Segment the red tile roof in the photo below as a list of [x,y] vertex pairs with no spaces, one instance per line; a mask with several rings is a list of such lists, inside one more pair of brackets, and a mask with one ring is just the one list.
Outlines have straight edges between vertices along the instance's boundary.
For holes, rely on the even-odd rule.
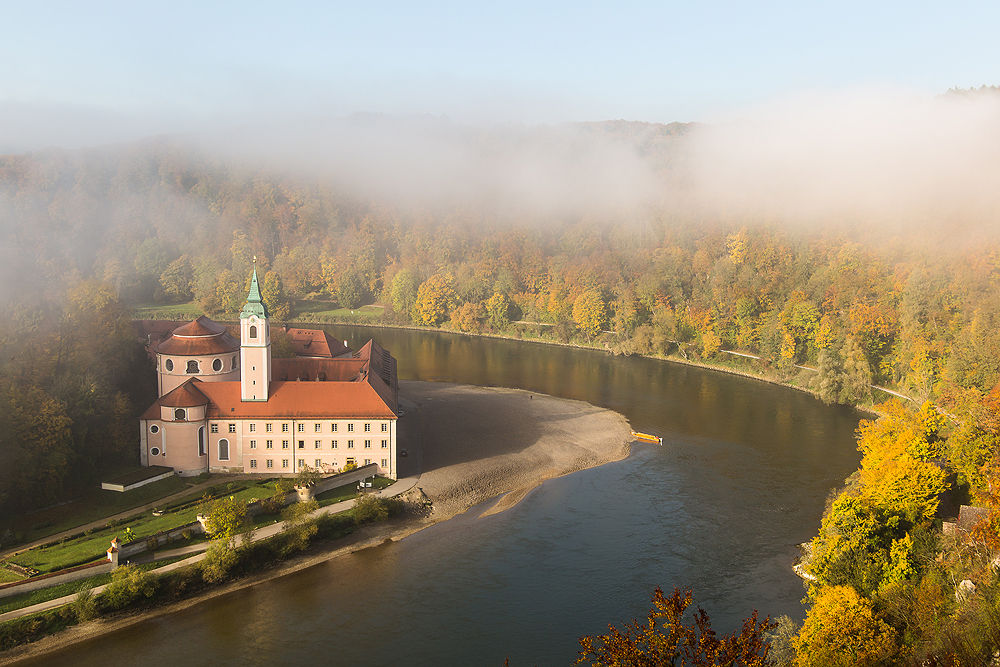
[[174,330],[172,337],[157,345],[153,350],[158,354],[167,354],[181,356],[203,356],[238,352],[240,348],[240,343],[238,339],[229,333],[225,326],[217,323],[204,315],[195,320]]
[[272,359],[272,378],[276,381],[295,381],[300,379],[311,381],[319,380],[331,382],[342,382],[355,381],[366,364],[366,360],[360,359],[321,359],[297,358],[295,359]]
[[323,358],[331,358],[352,352],[345,342],[334,338],[324,331],[320,330],[293,328],[289,328],[287,332],[292,341],[294,352],[298,357]]
[[210,401],[200,389],[205,384],[197,380],[197,378],[192,378],[160,398],[159,403],[161,406],[172,407],[191,407],[205,405]]
[[308,418],[319,419],[342,418],[396,418],[396,405],[388,405],[378,393],[369,384],[356,382],[272,382],[267,402],[242,402],[240,382],[201,383],[200,387],[209,398],[208,417],[212,419],[239,418]]
[[173,336],[198,337],[215,336],[227,332],[226,327],[218,323],[203,315],[191,322],[173,330]]

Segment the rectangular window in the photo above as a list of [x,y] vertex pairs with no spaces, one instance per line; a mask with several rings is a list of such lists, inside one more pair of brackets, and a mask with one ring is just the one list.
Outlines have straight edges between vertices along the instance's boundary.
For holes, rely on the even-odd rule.
[[270,439],[266,441],[266,448],[269,449],[273,449],[273,440],[270,440]]
[[371,441],[370,439],[366,439],[364,442],[364,446],[366,449],[370,449],[371,447]]
[[250,449],[256,449],[256,440],[251,440],[250,443]]
[[211,433],[218,433],[218,424],[214,423],[210,425],[210,429]]
[[314,426],[314,432],[318,433],[322,432],[322,425],[319,423],[315,423]]
[[297,431],[300,432],[304,432],[305,428],[305,427],[304,423],[299,423],[297,426]]
[[271,469],[273,468],[273,460],[271,459],[267,459],[266,462],[266,468]]
[[257,426],[253,423],[252,423],[250,424],[249,425],[249,432],[253,433],[254,431],[255,433],[255,426]]
[[320,470],[322,462],[321,459],[315,459],[315,467]]
[[255,459],[251,459],[250,462],[250,468],[253,469],[257,468],[257,462]]
[[315,440],[315,449],[320,449],[321,447],[321,440]]
[[336,440],[332,440],[332,447],[333,449],[337,449],[338,447],[338,441]]
[[289,466],[289,460],[287,459],[282,459],[282,468],[283,468],[287,469]]
[[232,423],[231,423],[229,424],[228,425],[228,432],[231,433],[236,433],[236,424]]
[[299,459],[298,462],[298,467],[300,467],[300,468],[305,466],[305,462],[304,459]]
[[353,432],[354,430],[354,424],[352,423],[348,423],[347,428],[348,432]]
[[365,423],[364,426],[364,431],[366,432],[370,432],[371,430],[371,424],[369,423]]
[[381,447],[383,448],[387,448],[387,440],[383,439],[382,441],[381,439]]
[[346,465],[354,465],[356,464],[356,460],[352,457],[348,457],[346,460]]
[[269,423],[268,422],[265,426],[265,429],[268,434],[269,433],[273,432],[273,424]]
[[388,424],[386,423],[382,423],[381,426],[381,431],[383,432],[387,432],[388,428]]
[[371,464],[371,459],[366,458],[365,460],[364,458],[364,465],[368,465]]
[[287,423],[283,423],[282,426],[282,432],[288,432],[289,430],[289,424]]
[[299,440],[298,443],[298,448],[300,449],[304,449],[304,440]]
[[289,440],[282,440],[282,448],[284,449],[288,449],[289,447]]
[[354,448],[354,441],[352,440],[348,440],[347,448]]
[[338,424],[334,423],[332,425],[332,432],[336,433],[338,430]]
[[381,466],[382,468],[386,468],[387,466],[387,459],[381,459]]

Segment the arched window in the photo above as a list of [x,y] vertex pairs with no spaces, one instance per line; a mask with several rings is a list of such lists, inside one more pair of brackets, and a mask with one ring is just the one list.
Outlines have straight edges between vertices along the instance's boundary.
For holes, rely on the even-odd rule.
[[217,372],[222,370],[223,363],[222,363],[221,359],[215,359],[213,362],[213,370]]
[[175,409],[174,418],[178,421],[182,421],[186,419],[186,412],[184,408]]
[[167,359],[165,362],[165,368],[168,372],[173,370],[174,366],[172,359]]
[[199,428],[198,435],[198,456],[204,456],[206,452],[205,445],[205,431],[203,426]]
[[199,372],[199,366],[197,360],[190,360],[187,362],[186,373],[190,374]]
[[219,455],[218,457],[220,461],[229,461],[229,444],[227,439],[220,439],[218,445],[218,451]]
[[251,325],[249,330],[249,334],[250,338],[255,339],[257,338],[257,328],[255,325]]

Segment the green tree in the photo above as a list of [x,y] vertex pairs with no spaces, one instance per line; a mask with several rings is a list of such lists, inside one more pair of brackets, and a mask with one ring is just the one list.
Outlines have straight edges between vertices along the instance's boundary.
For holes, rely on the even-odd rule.
[[261,287],[261,297],[264,304],[272,321],[282,322],[288,319],[290,312],[290,304],[285,292],[281,279],[275,271],[267,271],[264,277],[263,284]]
[[339,305],[343,308],[353,309],[358,307],[362,302],[364,294],[364,285],[357,273],[349,271],[340,275],[337,285],[337,297]]
[[236,500],[231,496],[214,501],[205,525],[213,540],[233,546],[238,535],[247,532],[251,527],[250,518],[246,501],[242,500]]
[[183,255],[169,264],[159,277],[159,287],[156,293],[156,300],[167,303],[175,303],[188,302],[193,298],[194,272],[191,262],[187,255]]
[[405,268],[395,274],[390,285],[390,298],[395,312],[409,317],[416,302],[420,283],[419,278],[414,270]]
[[122,609],[138,601],[152,597],[158,587],[156,577],[137,565],[124,565],[116,568],[112,575],[112,581],[103,592],[100,597],[102,605],[114,610]]
[[320,507],[316,500],[309,501],[294,503],[286,507],[282,512],[283,527],[286,534],[283,552],[286,554],[304,550],[318,531],[316,519],[313,513]]
[[506,294],[500,293],[494,293],[486,302],[485,307],[489,323],[495,329],[501,331],[506,330],[510,324],[510,315],[511,303],[510,299]]

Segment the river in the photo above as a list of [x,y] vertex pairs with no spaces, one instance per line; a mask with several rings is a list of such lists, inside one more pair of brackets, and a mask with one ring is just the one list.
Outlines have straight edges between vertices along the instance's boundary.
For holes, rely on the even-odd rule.
[[797,543],[810,539],[818,528],[826,497],[860,462],[852,436],[861,415],[851,408],[825,406],[808,394],[746,378],[649,359],[612,357],[597,351],[421,331],[328,327],[330,332],[356,349],[372,336],[397,357],[400,378],[517,387],[593,403],[625,414],[635,429],[664,435],[663,446],[637,445],[626,460],[546,482],[511,510],[480,520],[481,507],[402,540],[353,554],[71,647],[37,664],[83,667],[119,662],[151,667],[181,665],[496,665],[572,665],[580,635],[605,632],[608,624],[646,615],[653,587],[690,587],[718,631],[731,632],[755,608],[763,615],[804,617],[802,583],[790,570]]

